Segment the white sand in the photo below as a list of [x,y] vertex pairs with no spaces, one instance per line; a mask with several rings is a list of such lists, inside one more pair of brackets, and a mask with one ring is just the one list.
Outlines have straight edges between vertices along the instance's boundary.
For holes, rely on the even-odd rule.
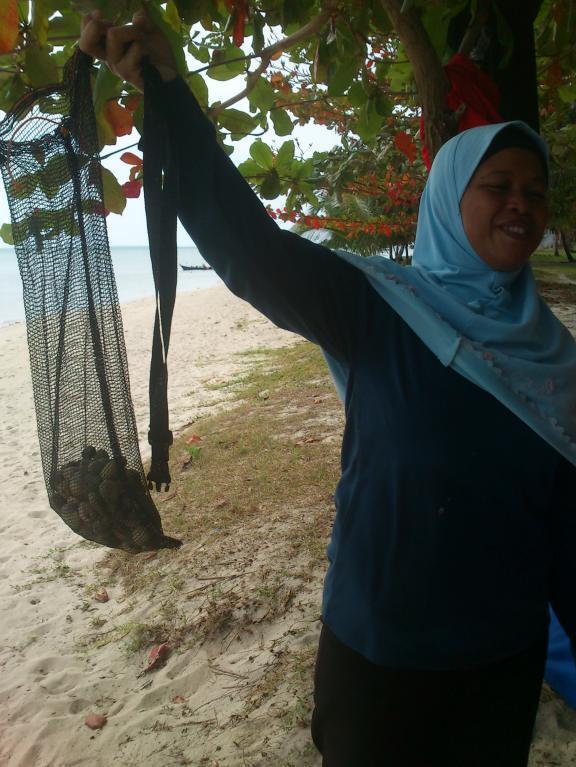
[[[258,740],[261,757],[243,755],[241,737],[247,737],[247,726],[258,729],[258,721],[225,730],[218,718],[233,722],[234,685],[253,673],[255,665],[264,670],[278,635],[287,636],[286,626],[270,625],[248,645],[231,644],[219,653],[217,666],[205,650],[181,654],[149,680],[128,667],[115,641],[91,653],[82,652],[80,640],[93,630],[95,616],[119,616],[123,609],[146,620],[152,605],[122,605],[120,587],[100,613],[87,595],[85,579],[103,557],[103,549],[88,547],[61,522],[48,505],[41,473],[24,325],[0,328],[0,468],[4,489],[0,507],[0,707],[0,767],[110,767],[167,767],[184,764],[213,767],[280,767],[266,759],[266,732],[251,735],[251,744]],[[223,396],[206,388],[207,383],[225,380],[249,364],[237,352],[292,343],[297,337],[279,330],[221,286],[178,297],[170,354],[170,402],[172,426],[177,431]],[[130,303],[123,308],[133,396],[143,449],[146,454],[148,364],[153,316],[152,300]],[[530,767],[576,764],[576,713],[552,698],[542,703]],[[158,725],[174,714],[176,695],[188,699],[188,714],[168,732]],[[110,720],[104,729],[93,733],[83,723],[89,711],[105,712]],[[298,646],[314,648],[318,625],[312,625],[308,634],[298,633]],[[304,744],[308,736],[305,727],[294,738]],[[306,764],[320,764],[311,753]],[[201,749],[198,738],[211,745]]]
[[[83,723],[88,710],[98,710],[97,701],[104,696],[129,702],[134,714],[127,717],[126,732],[129,738],[130,722],[140,724],[147,709],[156,705],[134,674],[119,677],[117,657],[114,674],[108,667],[109,648],[103,649],[96,660],[78,651],[77,638],[90,633],[91,611],[81,611],[77,583],[66,578],[67,572],[90,571],[103,554],[104,548],[86,548],[49,507],[41,469],[24,323],[0,328],[0,471],[5,489],[0,504],[0,767],[71,767],[75,765],[110,765],[120,753],[100,748],[84,753],[93,734]],[[208,390],[206,384],[226,380],[250,366],[238,353],[263,347],[278,347],[295,342],[297,337],[276,327],[220,285],[206,290],[178,295],[175,311],[169,362],[170,373],[169,396],[172,429],[176,432],[223,397],[221,392]],[[123,313],[132,391],[144,458],[147,454],[148,403],[148,371],[153,323],[154,302],[148,299],[125,304]],[[179,687],[184,695],[191,675],[206,676],[206,663],[196,663],[197,669],[183,669]],[[153,767],[173,763],[162,758],[144,763]]]

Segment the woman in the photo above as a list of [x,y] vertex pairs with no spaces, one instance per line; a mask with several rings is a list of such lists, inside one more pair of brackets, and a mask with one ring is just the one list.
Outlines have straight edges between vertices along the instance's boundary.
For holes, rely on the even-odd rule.
[[147,83],[146,97],[164,117],[180,171],[178,216],[205,258],[234,291],[278,324],[322,346],[346,403],[346,427],[322,612],[323,624],[316,670],[312,734],[326,767],[518,767],[526,765],[545,661],[549,601],[570,636],[576,636],[574,541],[576,529],[571,500],[576,484],[576,346],[537,294],[527,261],[539,243],[546,223],[548,177],[546,147],[522,122],[474,129],[447,143],[436,159],[422,200],[412,269],[332,251],[278,228],[216,143],[214,131],[176,71],[166,40],[142,15],[133,24],[116,29],[93,13],[84,23],[80,48],[105,60],[117,75],[143,89],[139,63],[145,53],[161,75]]

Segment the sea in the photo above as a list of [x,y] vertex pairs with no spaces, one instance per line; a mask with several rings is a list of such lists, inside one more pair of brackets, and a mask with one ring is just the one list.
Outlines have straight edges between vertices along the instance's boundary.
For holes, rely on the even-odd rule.
[[[111,247],[111,254],[120,304],[134,300],[154,296],[154,286],[149,251],[147,247]],[[15,252],[10,248],[0,248],[0,326],[24,321],[25,317],[22,293],[22,285]],[[177,292],[194,291],[210,287],[222,281],[212,270],[198,271],[183,271],[179,265]],[[198,266],[205,264],[196,247],[178,247],[178,264]]]

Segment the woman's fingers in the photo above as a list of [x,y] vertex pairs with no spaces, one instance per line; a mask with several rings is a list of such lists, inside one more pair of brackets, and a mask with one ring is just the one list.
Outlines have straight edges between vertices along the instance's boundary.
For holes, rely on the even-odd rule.
[[116,68],[119,63],[125,56],[130,45],[137,40],[142,40],[142,32],[135,26],[130,24],[123,26],[117,26],[109,28],[106,35],[106,60],[111,68]]
[[163,34],[151,21],[146,12],[138,11],[134,14],[132,25],[114,26],[112,22],[101,18],[100,12],[96,11],[84,16],[81,25],[82,29],[79,45],[80,49],[91,56],[104,60],[112,72],[143,91],[144,85],[141,73],[141,61],[146,54],[159,71],[163,80],[173,79],[177,74],[177,66],[169,43]]
[[100,14],[97,10],[84,16],[81,21],[81,28],[82,30],[79,45],[80,49],[87,54],[100,59],[106,59],[106,36],[107,32],[112,26],[112,22],[100,18]]
[[144,90],[144,83],[141,72],[141,62],[146,53],[143,43],[139,41],[134,41],[129,47],[125,55],[118,63],[114,71],[119,76],[124,80],[130,83],[143,93]]

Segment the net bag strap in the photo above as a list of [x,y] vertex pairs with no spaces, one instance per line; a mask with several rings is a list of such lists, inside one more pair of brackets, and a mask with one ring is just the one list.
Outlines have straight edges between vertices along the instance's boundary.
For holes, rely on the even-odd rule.
[[167,126],[161,111],[154,107],[154,99],[150,97],[153,91],[162,86],[161,76],[146,57],[141,64],[145,85],[144,113],[143,128],[143,140],[139,145],[143,152],[144,198],[151,260],[155,288],[156,308],[149,384],[150,420],[148,439],[151,446],[151,466],[147,477],[150,487],[168,490],[171,480],[168,463],[173,436],[170,430],[167,397],[168,372],[167,359],[176,292],[177,276],[177,211],[178,181],[177,164],[169,139]]

